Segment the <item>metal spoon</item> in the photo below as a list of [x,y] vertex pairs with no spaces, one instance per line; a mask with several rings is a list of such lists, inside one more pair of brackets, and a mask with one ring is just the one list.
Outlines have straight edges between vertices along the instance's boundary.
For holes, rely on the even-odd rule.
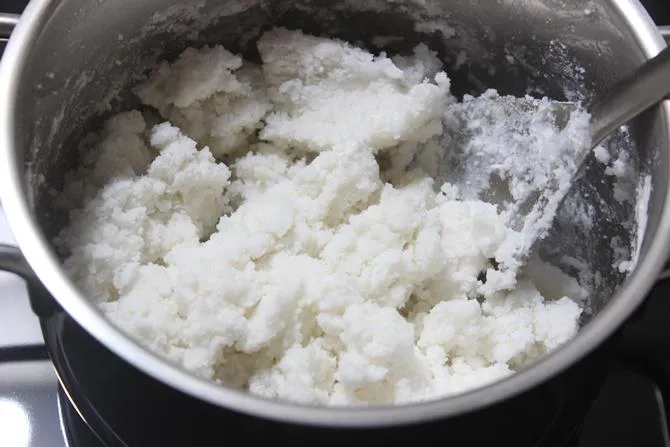
[[[573,179],[579,175],[585,166],[587,158],[600,143],[613,132],[646,110],[670,96],[670,47],[667,47],[656,56],[642,64],[631,74],[603,93],[597,96],[589,108],[591,119],[590,123],[591,145],[584,148],[579,154],[576,164],[578,168],[573,175]],[[525,264],[529,255],[534,252],[536,243],[540,240],[538,231],[528,249],[524,251],[519,258],[520,264]],[[569,116],[570,111],[575,108],[577,104],[567,102],[558,104],[560,114]],[[567,194],[567,190],[556,208],[560,208],[562,202]]]
[[670,93],[670,47],[667,47],[656,56],[643,64],[630,75],[603,94],[597,97],[590,107],[591,119],[591,131],[592,141],[591,148],[585,150],[579,166],[582,166],[587,155],[604,139],[615,130],[654,105],[667,98]]

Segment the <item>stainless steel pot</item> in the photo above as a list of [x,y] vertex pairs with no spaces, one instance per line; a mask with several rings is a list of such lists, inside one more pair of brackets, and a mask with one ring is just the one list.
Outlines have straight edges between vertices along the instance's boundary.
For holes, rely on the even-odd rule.
[[[270,401],[201,380],[149,352],[111,325],[67,278],[49,241],[66,219],[50,208],[51,192],[62,184],[64,173],[77,164],[73,142],[98,122],[100,116],[132,105],[132,99],[121,94],[160,58],[171,57],[189,46],[220,41],[234,51],[246,51],[261,30],[275,23],[367,43],[376,35],[401,35],[394,50],[401,51],[422,40],[439,50],[459,94],[491,86],[507,93],[531,93],[588,100],[597,91],[609,85],[665,46],[662,36],[637,0],[532,0],[492,2],[488,0],[380,0],[364,2],[353,0],[221,0],[182,2],[170,0],[104,0],[90,3],[73,0],[32,0],[14,31],[0,66],[0,157],[2,202],[20,249],[3,246],[0,252],[0,268],[24,276],[35,295],[42,295],[41,283],[60,306],[102,344],[150,376],[193,397],[227,409],[283,421],[332,426],[380,426],[446,418],[483,408],[521,393],[553,377],[589,353],[620,327],[640,304],[663,268],[670,246],[670,104],[665,103],[632,123],[628,140],[623,132],[610,143],[625,150],[639,175],[651,175],[652,192],[634,204],[622,205],[612,199],[611,182],[602,183],[602,167],[594,164],[580,181],[570,200],[591,206],[595,213],[591,222],[579,221],[565,209],[559,214],[556,229],[545,242],[541,255],[578,277],[589,290],[591,308],[578,335],[569,343],[504,380],[464,394],[435,401],[399,407],[343,408],[320,408]],[[629,276],[612,267],[616,254],[610,241],[616,236],[632,247],[638,235],[641,241],[637,265]],[[635,208],[648,204],[647,229],[639,233],[623,223],[634,221]],[[11,16],[0,19],[0,32],[8,32],[13,25]],[[37,313],[50,312],[50,306],[35,303]]]

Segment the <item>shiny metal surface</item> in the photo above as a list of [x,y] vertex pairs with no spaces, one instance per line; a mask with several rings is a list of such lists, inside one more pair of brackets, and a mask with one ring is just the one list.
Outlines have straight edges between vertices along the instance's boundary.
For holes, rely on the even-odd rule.
[[[659,31],[666,41],[666,43],[670,45],[670,26],[660,26]],[[670,280],[670,263],[669,263],[664,271],[659,275],[659,281]]]
[[0,270],[3,271],[14,273],[26,279],[33,279],[33,273],[19,249],[15,246],[4,244],[0,244]]
[[[4,447],[65,447],[66,445],[57,414],[58,408],[57,396],[58,382],[53,366],[49,360],[34,360],[15,362],[0,362],[0,445]],[[15,274],[0,272],[0,350],[5,352],[2,358],[6,359],[7,349],[21,350],[29,346],[38,346],[44,343],[38,319],[31,309],[25,282]],[[0,56],[4,50],[4,38],[8,36],[19,16],[10,14],[0,14]],[[9,247],[16,244],[5,217],[3,209],[0,205],[0,244]],[[18,261],[19,266],[24,261]]]
[[652,106],[666,98],[670,93],[670,48],[667,48],[646,63],[624,80],[618,83],[606,94],[598,98],[591,108],[592,118],[592,143],[595,147],[606,137],[620,127]]
[[660,26],[659,29],[659,31],[666,41],[666,43],[670,43],[670,26]]
[[0,39],[6,39],[10,37],[11,32],[18,21],[19,20],[19,16],[15,14],[3,13],[0,12]]
[[[628,277],[612,267],[614,256],[610,238],[618,237],[629,247],[636,235],[618,223],[630,219],[635,208],[618,206],[610,195],[611,181],[602,182],[602,170],[588,173],[577,188],[588,205],[600,210],[604,202],[612,213],[596,217],[589,228],[566,215],[558,216],[556,231],[546,239],[547,259],[559,254],[575,261],[559,267],[583,274],[590,289],[594,317],[586,321],[576,338],[558,350],[500,382],[454,397],[403,407],[319,408],[269,401],[198,379],[147,351],[108,322],[65,276],[49,241],[67,218],[50,208],[52,188],[59,189],[65,172],[77,164],[74,141],[98,122],[100,114],[133,106],[132,98],[110,99],[140,78],[158,59],[172,57],[187,46],[218,42],[235,51],[245,51],[262,29],[275,23],[368,43],[377,35],[402,35],[401,45],[388,50],[405,51],[420,41],[428,41],[444,60],[458,94],[481,91],[487,85],[505,93],[546,95],[589,101],[595,93],[610,86],[666,46],[653,23],[637,0],[543,0],[501,1],[417,0],[360,2],[353,0],[219,0],[180,2],[173,0],[124,0],[89,2],[70,0],[32,0],[9,42],[0,70],[0,187],[3,203],[19,246],[31,267],[64,309],[98,340],[139,369],[177,389],[215,405],[258,416],[299,423],[339,426],[382,426],[442,418],[475,410],[522,392],[560,372],[591,351],[618,328],[642,301],[661,269],[670,248],[669,146],[670,108],[667,103],[632,124],[629,154],[637,172],[651,174],[653,188],[648,202],[648,222],[636,269]],[[468,63],[457,69],[463,54]]]
[[66,446],[59,422],[57,396],[57,380],[51,364],[45,361],[0,364],[0,444],[4,447],[61,447]]

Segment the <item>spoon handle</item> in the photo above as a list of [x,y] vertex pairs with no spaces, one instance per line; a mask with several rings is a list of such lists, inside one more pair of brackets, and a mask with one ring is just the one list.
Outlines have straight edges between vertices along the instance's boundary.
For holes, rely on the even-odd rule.
[[656,56],[643,64],[630,75],[610,89],[610,93],[605,95],[591,106],[591,123],[592,147],[596,146],[609,134],[642,112],[664,99],[670,96],[670,47],[667,47]]

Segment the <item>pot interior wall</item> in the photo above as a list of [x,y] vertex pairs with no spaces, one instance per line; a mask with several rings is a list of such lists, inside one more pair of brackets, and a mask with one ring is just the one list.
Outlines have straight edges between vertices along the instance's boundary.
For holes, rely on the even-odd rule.
[[[644,59],[641,51],[610,1],[554,0],[501,1],[421,0],[381,0],[361,2],[354,0],[214,0],[183,2],[164,0],[109,0],[86,2],[64,0],[52,2],[26,64],[16,114],[27,182],[35,204],[36,216],[49,238],[54,236],[67,217],[52,210],[53,192],[61,187],[65,171],[77,165],[77,139],[100,123],[102,117],[137,104],[125,91],[140,79],[161,58],[171,59],[188,46],[219,43],[254,60],[254,42],[264,28],[280,25],[316,34],[340,37],[364,45],[373,51],[409,52],[416,43],[424,42],[440,53],[457,95],[482,92],[488,86],[506,94],[548,96],[557,99],[580,99],[588,102],[593,93],[613,83]],[[618,257],[630,258],[635,238],[635,201],[621,203],[613,198],[613,177],[604,175],[604,166],[591,159],[586,174],[574,189],[558,217],[557,226],[541,247],[541,256],[575,276],[588,291],[593,312],[599,311],[626,276],[612,266]],[[637,120],[627,132],[621,132],[608,143],[612,154],[627,154],[636,173],[651,173],[655,187],[650,199],[649,235],[655,231],[667,183],[667,133],[661,111],[654,111]],[[374,45],[376,36],[392,36],[383,48]],[[636,183],[618,185],[635,196]]]

